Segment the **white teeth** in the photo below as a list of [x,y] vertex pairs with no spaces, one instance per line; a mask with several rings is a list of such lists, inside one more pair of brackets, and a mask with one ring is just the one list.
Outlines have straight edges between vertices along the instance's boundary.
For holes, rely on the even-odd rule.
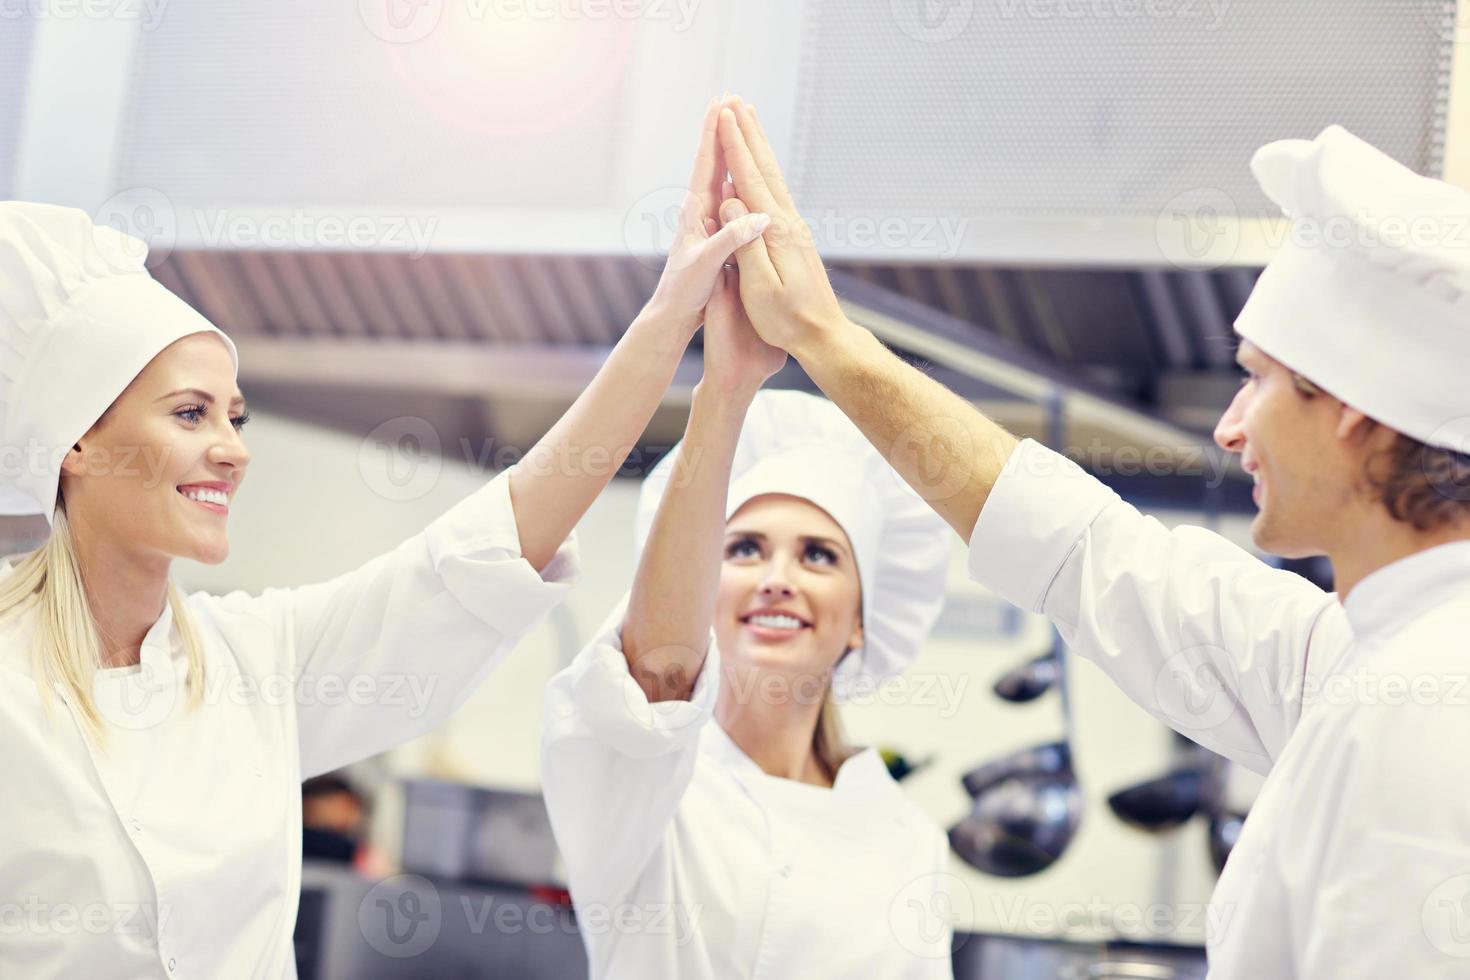
[[192,500],[212,503],[228,507],[228,495],[222,491],[200,488],[189,488],[182,491],[185,496]]
[[769,628],[784,629],[797,629],[803,626],[801,621],[793,617],[782,615],[758,615],[749,617],[748,622],[753,625]]

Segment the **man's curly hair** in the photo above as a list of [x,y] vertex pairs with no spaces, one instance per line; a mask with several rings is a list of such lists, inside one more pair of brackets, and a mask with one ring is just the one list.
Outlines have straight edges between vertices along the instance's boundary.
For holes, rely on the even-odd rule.
[[[1366,480],[1394,519],[1411,524],[1417,531],[1426,532],[1463,524],[1470,527],[1470,454],[1427,444],[1397,432],[1393,445],[1370,458]],[[1326,393],[1311,381],[1293,372],[1292,376],[1296,389],[1307,399]]]

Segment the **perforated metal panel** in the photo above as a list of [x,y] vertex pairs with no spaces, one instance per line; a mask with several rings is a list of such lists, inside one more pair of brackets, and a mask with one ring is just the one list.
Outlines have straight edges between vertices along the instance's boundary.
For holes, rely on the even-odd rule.
[[791,171],[805,208],[864,208],[895,214],[1153,216],[1178,194],[1217,187],[1232,197],[1241,214],[1272,213],[1246,166],[1254,149],[1276,138],[1314,136],[1329,123],[1340,123],[1422,173],[1440,174],[1455,6],[1451,0],[814,0],[810,0]]
[[31,20],[13,17],[0,21],[0,200],[13,196],[15,157],[18,145],[27,90],[26,80],[29,66],[34,27]]
[[[336,205],[502,207],[512,205],[573,207],[605,200],[608,168],[581,163],[610,159],[624,68],[633,54],[635,24],[615,18],[571,20],[497,19],[496,11],[513,5],[375,0],[304,4],[290,0],[199,0],[170,6],[157,28],[139,39],[122,125],[115,186],[157,188],[175,204],[332,206]],[[566,182],[567,161],[575,161],[580,179]]]

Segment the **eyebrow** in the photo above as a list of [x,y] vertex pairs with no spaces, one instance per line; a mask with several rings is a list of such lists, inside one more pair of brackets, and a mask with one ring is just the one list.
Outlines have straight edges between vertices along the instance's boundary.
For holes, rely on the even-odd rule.
[[[161,401],[185,394],[193,395],[211,406],[215,403],[215,398],[209,393],[199,388],[186,388],[174,391],[159,397],[156,401]],[[244,407],[246,403],[243,395],[236,395],[231,401],[231,408],[237,405]]]

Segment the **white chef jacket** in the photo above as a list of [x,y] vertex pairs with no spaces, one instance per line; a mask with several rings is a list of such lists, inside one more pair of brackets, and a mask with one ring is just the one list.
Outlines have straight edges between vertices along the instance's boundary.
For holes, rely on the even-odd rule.
[[728,980],[732,978],[951,978],[951,927],[944,881],[949,844],[943,833],[898,787],[875,749],[862,750],[842,763],[831,789],[766,775],[713,720],[721,666],[713,640],[690,700],[650,703],[630,674],[620,646],[621,608],[593,642],[548,685],[542,751],[543,791],[568,876],[593,979],[602,980]]
[[441,723],[568,589],[577,572],[575,541],[567,541],[540,576],[522,557],[505,472],[397,548],[334,580],[304,587],[186,597],[204,649],[206,702],[188,710],[182,648],[168,608],[145,636],[138,667],[99,670],[95,689],[102,712],[115,720],[105,749],[86,742],[69,706],[59,701],[44,715],[29,658],[34,612],[0,623],[0,739],[5,782],[0,798],[0,977],[294,978],[293,940],[302,856],[300,781],[413,738]]
[[969,543],[971,576],[1019,605],[1052,618],[1074,651],[1098,664],[1140,705],[1195,740],[1268,776],[1212,898],[1209,955],[1213,980],[1470,977],[1470,689],[1470,654],[1463,639],[1470,622],[1470,542],[1439,546],[1394,563],[1363,579],[1344,604],[1294,574],[1272,568],[1216,535],[1194,526],[1168,531],[1062,457],[1027,439],[1018,447],[992,492]]

